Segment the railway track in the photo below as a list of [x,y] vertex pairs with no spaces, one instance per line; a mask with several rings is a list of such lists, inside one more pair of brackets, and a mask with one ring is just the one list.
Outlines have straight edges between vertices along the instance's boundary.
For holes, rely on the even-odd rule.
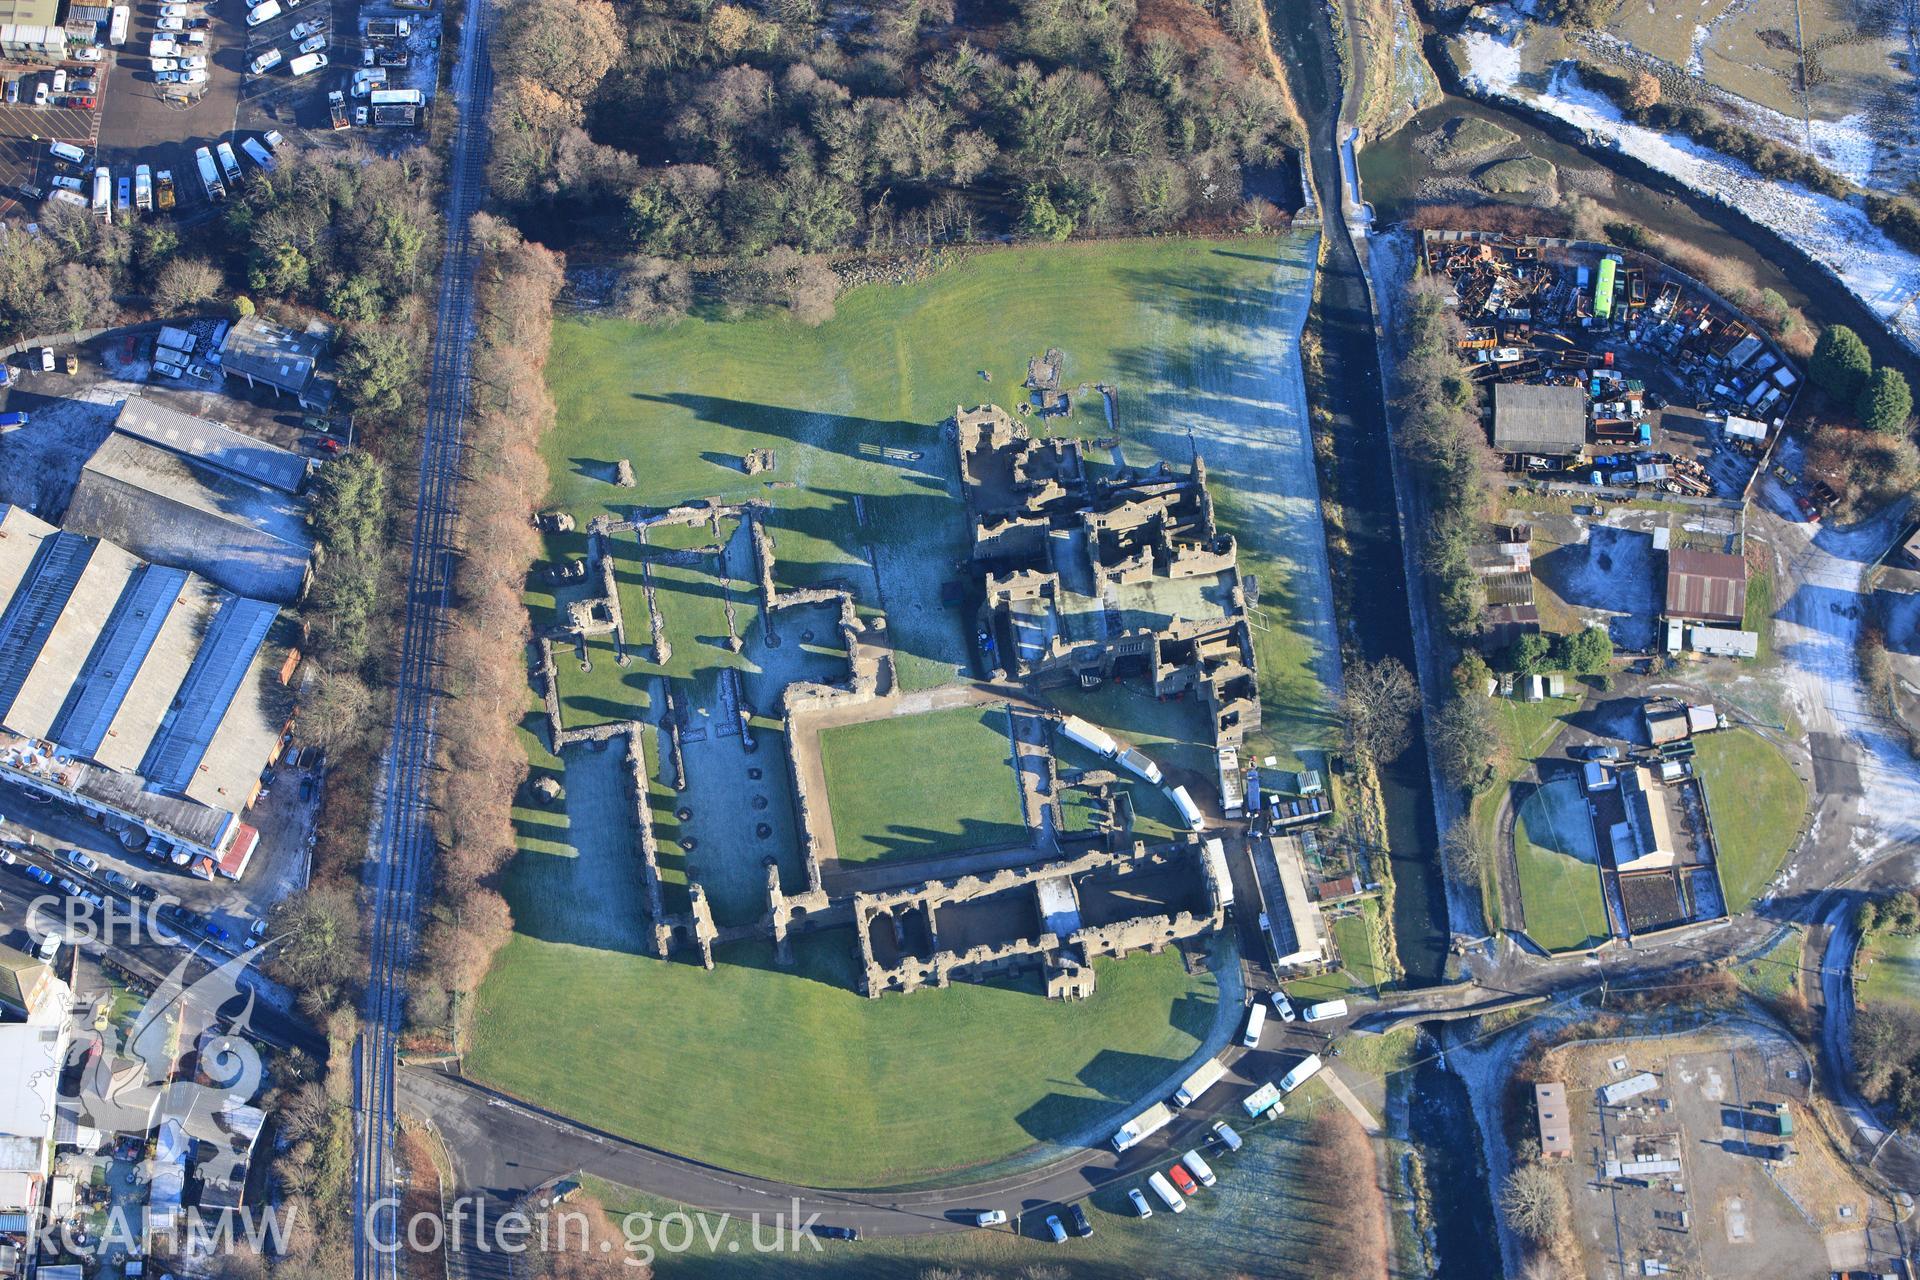
[[401,1228],[394,1197],[393,1145],[397,1040],[403,1020],[405,986],[434,839],[428,784],[434,748],[438,654],[452,582],[458,475],[468,406],[476,256],[469,225],[485,191],[486,125],[492,77],[487,57],[487,29],[491,19],[487,0],[469,0],[452,92],[461,114],[453,146],[444,205],[445,229],[427,411],[420,456],[417,504],[406,585],[404,620],[392,731],[382,769],[366,865],[372,965],[354,1063],[356,1144],[353,1213],[356,1280],[396,1277]]

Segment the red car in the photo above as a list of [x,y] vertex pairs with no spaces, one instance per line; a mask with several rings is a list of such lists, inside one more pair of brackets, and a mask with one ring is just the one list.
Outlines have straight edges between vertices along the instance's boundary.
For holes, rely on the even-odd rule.
[[1185,1196],[1192,1196],[1197,1194],[1198,1186],[1183,1164],[1177,1163],[1169,1169],[1169,1176],[1181,1194]]
[[331,437],[327,437],[322,439],[318,442],[320,447],[328,453],[337,454],[341,451],[342,447],[341,443],[337,440]]

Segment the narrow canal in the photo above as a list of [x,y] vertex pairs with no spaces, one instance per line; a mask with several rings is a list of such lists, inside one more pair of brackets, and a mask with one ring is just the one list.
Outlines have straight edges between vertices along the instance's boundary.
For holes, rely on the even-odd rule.
[[[1392,467],[1388,465],[1387,425],[1379,392],[1381,377],[1370,302],[1357,254],[1343,220],[1341,164],[1337,139],[1340,122],[1340,75],[1325,17],[1317,5],[1273,5],[1277,51],[1297,71],[1293,84],[1309,129],[1309,168],[1323,220],[1322,276],[1307,324],[1322,341],[1325,388],[1337,389],[1328,405],[1338,459],[1334,495],[1346,515],[1350,543],[1349,576],[1355,584],[1349,621],[1359,656],[1371,663],[1391,657],[1417,672]],[[1423,738],[1416,732],[1413,747],[1381,768],[1390,859],[1395,885],[1393,921],[1399,959],[1410,985],[1427,985],[1443,979],[1449,936],[1445,891],[1439,864],[1431,778]]]

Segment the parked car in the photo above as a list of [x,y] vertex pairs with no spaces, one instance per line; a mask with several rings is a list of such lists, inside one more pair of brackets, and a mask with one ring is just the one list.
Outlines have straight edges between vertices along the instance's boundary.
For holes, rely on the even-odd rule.
[[50,872],[34,864],[24,864],[21,869],[26,876],[45,887],[51,887],[56,882]]
[[176,71],[168,70],[156,72],[155,77],[155,82],[164,85],[169,85],[179,82],[182,78],[182,73]]
[[1004,1210],[989,1210],[977,1214],[974,1220],[976,1227],[985,1228],[1007,1224],[1008,1216]]
[[853,1241],[857,1241],[861,1238],[858,1228],[854,1227],[831,1226],[815,1224],[809,1229],[811,1234],[819,1238]]
[[1197,1193],[1198,1185],[1183,1165],[1176,1163],[1168,1170],[1168,1176],[1182,1195],[1191,1197]]
[[1277,1015],[1283,1023],[1291,1023],[1296,1021],[1297,1015],[1284,992],[1275,990],[1270,1000]]
[[103,60],[104,51],[97,46],[85,46],[72,53],[72,57],[77,61],[90,62],[99,62]]
[[304,54],[316,52],[325,48],[328,43],[328,37],[324,34],[316,34],[302,41],[298,46],[298,52]]
[[5,88],[5,102],[10,105],[17,104],[19,97],[19,81],[15,79],[7,81]]
[[1611,744],[1590,744],[1581,750],[1583,758],[1590,761],[1603,762],[1617,762],[1621,757],[1621,753],[1618,747]]
[[324,17],[317,16],[294,25],[288,36],[295,41],[300,41],[325,30],[328,24]]
[[36,957],[47,963],[51,963],[56,957],[63,940],[59,934],[49,933],[38,940],[35,951]]
[[91,78],[81,78],[71,81],[70,88],[72,92],[83,95],[91,95],[97,93],[98,85],[97,81]]
[[64,175],[55,175],[50,180],[53,188],[74,191],[83,191],[83,185],[78,178]]
[[34,91],[33,100],[35,106],[47,106],[51,95],[48,84],[44,80],[37,83]]
[[97,859],[78,849],[69,848],[61,851],[59,856],[65,861],[88,873],[93,873],[98,871],[100,865]]
[[71,897],[79,898],[83,891],[78,882],[66,877],[62,877],[56,881],[56,886],[64,893]]
[[1077,1236],[1083,1238],[1090,1236],[1093,1232],[1093,1228],[1082,1206],[1078,1202],[1068,1206],[1068,1212],[1073,1232]]
[[191,55],[180,59],[180,65],[183,70],[205,70],[208,64],[205,55]]
[[104,909],[105,905],[105,899],[99,892],[82,887],[76,896],[97,910]]
[[186,4],[178,3],[164,3],[159,6],[160,16],[186,19],[189,15],[189,9]]
[[1068,1238],[1066,1231],[1058,1215],[1049,1215],[1044,1222],[1053,1242],[1057,1244],[1064,1244]]
[[220,925],[211,921],[206,921],[203,927],[204,934],[217,941],[228,942],[232,940],[230,932]]
[[117,179],[116,206],[117,211],[124,212],[131,208],[131,176],[123,175]]
[[156,20],[156,26],[159,31],[166,32],[180,32],[186,30],[184,20],[176,17],[161,17]]
[[157,72],[172,72],[178,70],[179,64],[177,59],[170,57],[152,58],[152,69]]
[[55,368],[55,353],[51,347],[41,347],[39,354],[39,363],[41,372],[53,372]]
[[1225,1120],[1214,1122],[1212,1129],[1215,1140],[1224,1145],[1229,1152],[1237,1152],[1242,1144],[1242,1140],[1237,1133]]
[[1132,1206],[1138,1217],[1145,1219],[1153,1216],[1153,1210],[1142,1192],[1137,1188],[1130,1188],[1127,1194]]

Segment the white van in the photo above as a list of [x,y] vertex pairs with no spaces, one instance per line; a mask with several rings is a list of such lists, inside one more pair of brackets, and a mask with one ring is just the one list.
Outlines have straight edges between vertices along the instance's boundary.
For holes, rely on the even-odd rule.
[[1347,1002],[1342,998],[1313,1004],[1307,1007],[1302,1015],[1305,1021],[1310,1023],[1319,1021],[1344,1017],[1348,1012]]
[[1196,1150],[1188,1150],[1182,1157],[1182,1162],[1197,1182],[1203,1187],[1213,1187],[1217,1180],[1210,1167]]
[[50,144],[49,151],[53,158],[78,166],[84,165],[86,157],[85,152],[81,147],[68,143],[55,141]]
[[1149,1184],[1162,1201],[1171,1211],[1177,1214],[1183,1212],[1186,1207],[1186,1201],[1172,1185],[1163,1173],[1156,1170],[1148,1177]]
[[1249,1008],[1246,1028],[1242,1038],[1243,1045],[1248,1048],[1258,1047],[1266,1015],[1266,1006],[1256,1003]]
[[282,11],[279,0],[264,0],[264,2],[251,9],[246,16],[245,23],[248,27],[254,27],[279,16]]

